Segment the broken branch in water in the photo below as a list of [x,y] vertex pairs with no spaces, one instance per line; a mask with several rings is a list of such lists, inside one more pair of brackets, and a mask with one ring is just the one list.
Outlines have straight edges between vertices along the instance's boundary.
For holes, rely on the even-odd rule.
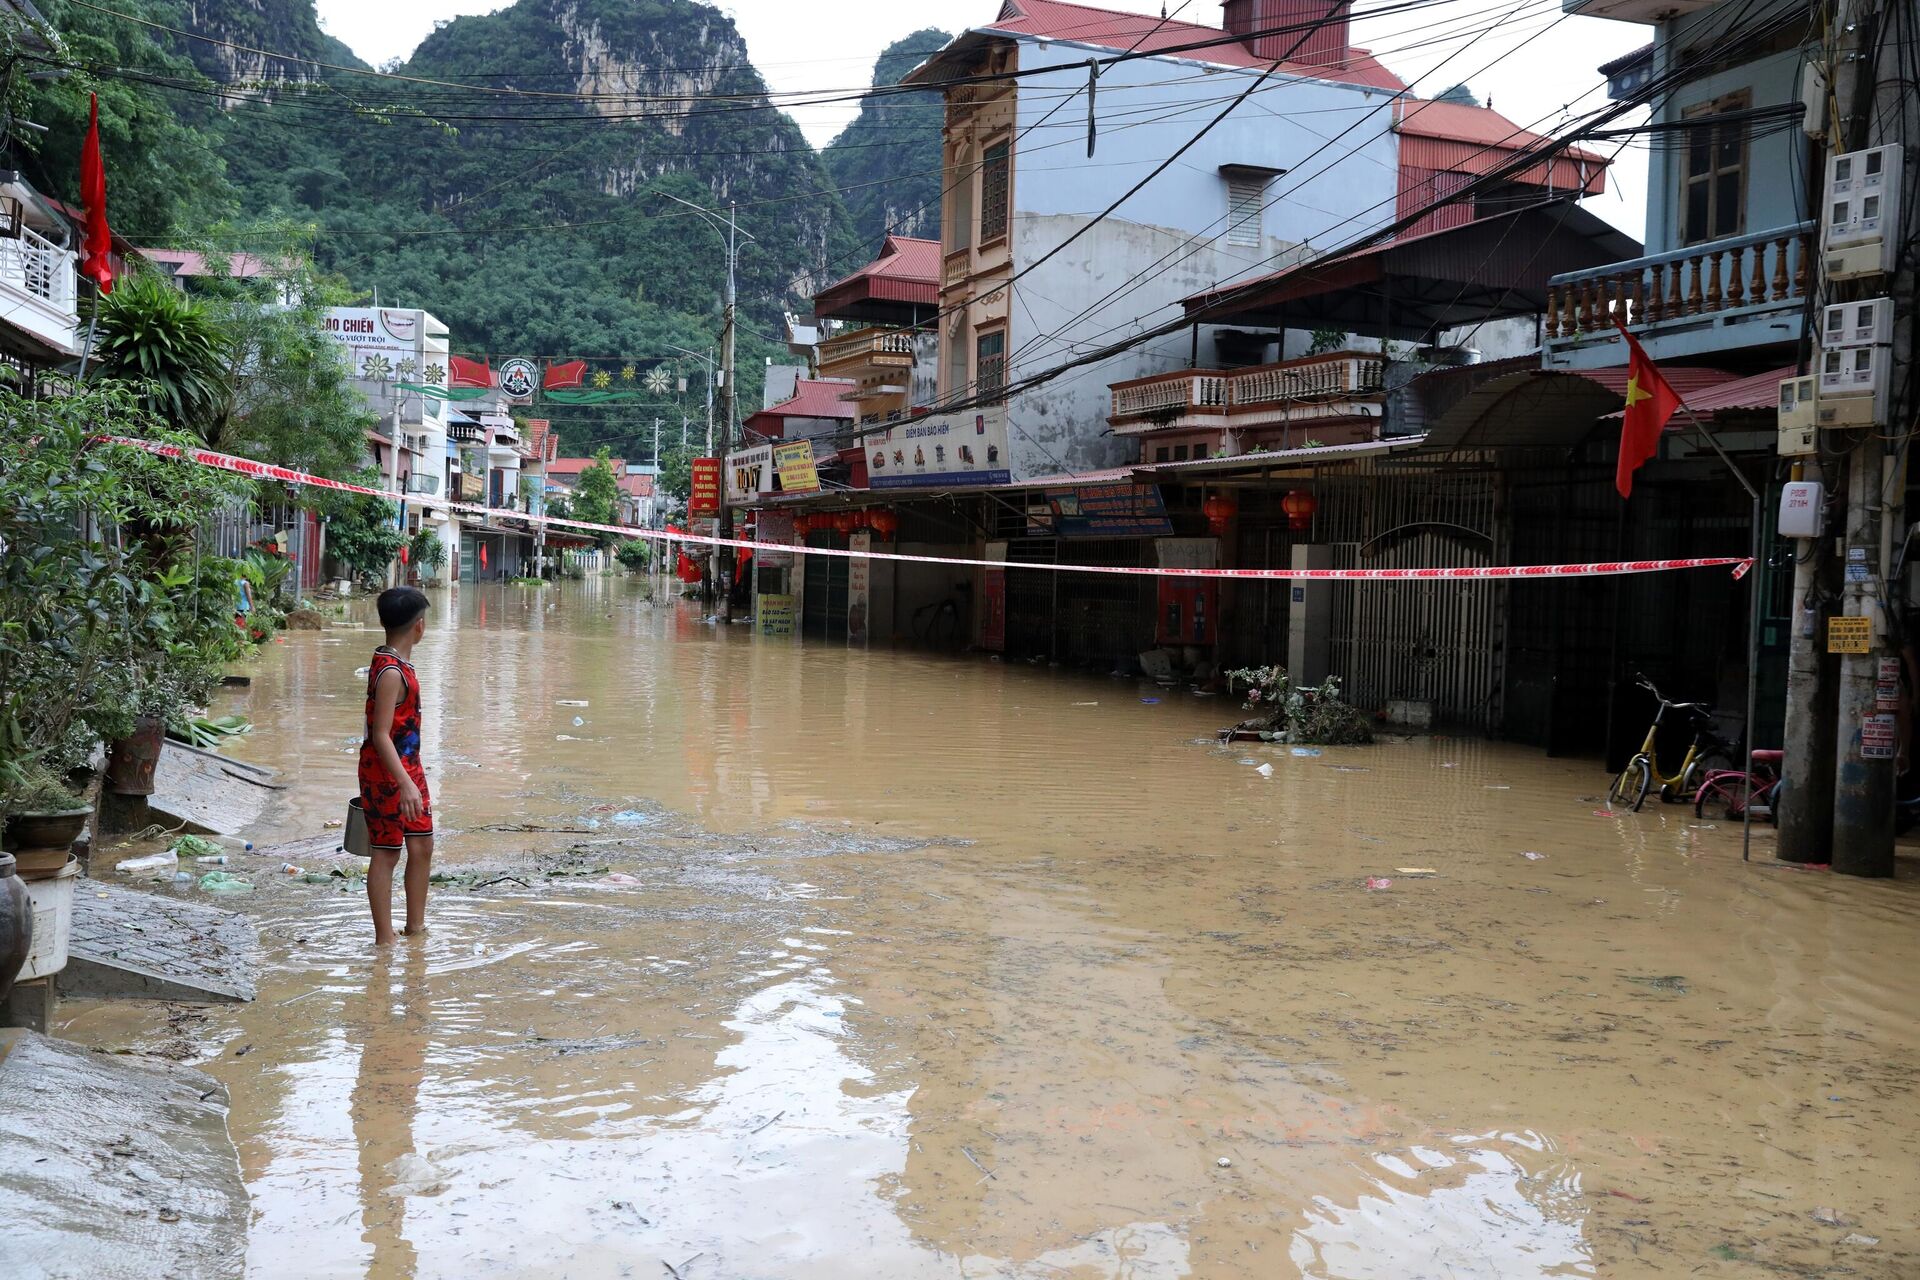
[[548,826],[526,823],[489,824],[475,829],[479,831],[494,833],[549,833],[572,834],[598,834],[594,829]]
[[783,1109],[773,1117],[764,1122],[750,1132],[750,1136],[757,1134],[783,1117],[785,1113]]
[[997,1175],[982,1164],[966,1146],[961,1146],[961,1150],[966,1159],[985,1175],[982,1180],[989,1179],[997,1179]]

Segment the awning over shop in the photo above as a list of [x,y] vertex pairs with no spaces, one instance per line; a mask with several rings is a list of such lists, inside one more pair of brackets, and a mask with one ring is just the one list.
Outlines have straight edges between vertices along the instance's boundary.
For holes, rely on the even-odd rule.
[[[1798,376],[1798,366],[1791,365],[1742,378],[1730,378],[1690,393],[1677,382],[1673,383],[1688,409],[1701,418],[1712,418],[1722,414],[1745,414],[1776,411],[1779,403],[1779,382]],[[1684,416],[1677,416],[1671,426],[1675,430],[1685,425]],[[1611,420],[1623,416],[1624,408],[1607,415]],[[1612,372],[1607,370],[1596,370],[1589,373]]]
[[1602,415],[1621,406],[1624,396],[1593,379],[1574,373],[1529,369],[1498,376],[1474,388],[1431,423],[1422,448],[1426,453],[1462,449],[1571,448],[1584,440]]
[[1401,238],[1337,258],[1311,261],[1279,272],[1215,288],[1183,300],[1188,320],[1200,323],[1334,329],[1370,337],[1426,342],[1445,329],[1512,316],[1541,314],[1545,309],[1549,278],[1639,256],[1642,245],[1571,201],[1486,217],[1454,228]]

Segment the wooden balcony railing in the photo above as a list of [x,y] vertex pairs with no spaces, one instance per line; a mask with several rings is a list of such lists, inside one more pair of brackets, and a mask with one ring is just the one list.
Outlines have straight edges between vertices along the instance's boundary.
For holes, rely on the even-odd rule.
[[1544,332],[1548,340],[1573,338],[1610,329],[1616,316],[1628,325],[1650,325],[1771,304],[1800,303],[1806,295],[1815,224],[1810,222],[1696,245],[1688,248],[1555,277],[1549,283]]
[[913,335],[907,330],[868,328],[835,337],[821,344],[819,354],[822,367],[854,360],[877,360],[890,366],[910,366],[914,363]]
[[1188,370],[1112,384],[1112,419],[1198,416],[1280,409],[1291,403],[1383,394],[1385,359],[1377,354],[1342,352],[1235,370]]

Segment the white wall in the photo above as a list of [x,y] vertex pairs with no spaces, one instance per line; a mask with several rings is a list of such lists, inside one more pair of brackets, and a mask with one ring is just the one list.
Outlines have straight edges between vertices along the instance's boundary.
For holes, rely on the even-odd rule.
[[[1076,354],[1177,317],[1179,299],[1216,284],[1280,269],[1301,257],[1303,242],[1322,249],[1391,221],[1395,215],[1397,144],[1387,133],[1392,99],[1381,91],[1321,81],[1271,77],[1252,97],[1106,219],[1015,285],[1009,323],[1009,381],[1056,365]],[[1016,272],[1036,262],[1194,136],[1257,73],[1153,58],[1106,68],[1097,94],[1099,125],[1095,156],[1087,159],[1085,125],[1086,50],[1028,43],[1021,48],[1021,69],[1056,66],[1061,70],[1021,80],[1013,177],[1013,264]],[[1136,445],[1107,436],[1108,383],[1187,366],[1192,336],[1183,330],[1015,398],[1010,412],[1010,452],[1015,479],[1125,464],[1136,457]],[[1269,183],[1259,248],[1226,245],[1226,184],[1218,169],[1229,164],[1292,170]],[[1201,364],[1214,359],[1210,336],[1202,333]],[[1318,156],[1313,152],[1350,125],[1353,130]],[[1060,95],[1075,90],[1082,96],[1061,105]]]

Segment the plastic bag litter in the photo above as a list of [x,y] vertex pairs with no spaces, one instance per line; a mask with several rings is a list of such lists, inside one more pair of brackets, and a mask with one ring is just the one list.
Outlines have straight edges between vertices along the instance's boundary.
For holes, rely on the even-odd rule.
[[648,815],[635,810],[624,810],[611,815],[610,821],[622,825],[639,825],[650,821]]
[[588,700],[570,699],[562,699],[556,701],[556,706],[577,707],[588,707],[590,704]]
[[1292,747],[1291,754],[1295,757],[1318,757],[1323,754],[1318,748],[1300,747]]
[[199,883],[200,887],[207,892],[219,894],[241,894],[253,892],[252,882],[222,871],[213,871],[202,877]]
[[178,863],[178,855],[170,849],[163,852],[122,861],[116,864],[116,871],[133,874],[175,868]]
[[572,722],[575,727],[581,727],[585,725],[585,721],[583,717],[575,716]]
[[1376,890],[1384,890],[1390,888],[1393,883],[1392,879],[1388,877],[1375,877],[1371,876],[1366,878],[1366,888],[1371,891]]
[[1275,771],[1272,763],[1261,763],[1255,771],[1264,777],[1272,777]]
[[1546,855],[1536,851],[1523,851],[1521,856],[1531,861],[1543,860]]

